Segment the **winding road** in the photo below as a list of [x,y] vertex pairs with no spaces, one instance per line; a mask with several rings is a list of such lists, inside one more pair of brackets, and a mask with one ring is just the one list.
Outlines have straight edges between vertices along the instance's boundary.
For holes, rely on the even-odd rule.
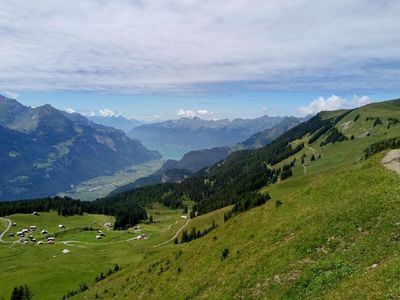
[[168,243],[172,241],[176,238],[177,238],[180,232],[188,225],[191,220],[192,219],[188,219],[186,223],[178,230],[172,238],[160,244],[153,246],[155,248],[163,245]]
[[13,242],[4,241],[3,238],[7,232],[8,232],[12,225],[12,224],[11,220],[6,218],[0,217],[0,220],[5,221],[7,221],[8,224],[6,229],[0,234],[0,242],[3,243],[11,243]]
[[[61,243],[65,245],[74,246],[84,248],[83,246],[77,245],[72,245],[74,244],[95,245],[109,245],[114,244],[123,243],[135,240],[138,238],[134,237],[133,237],[126,240],[117,241],[111,242],[107,242],[99,243],[79,241],[73,240],[66,241],[62,241],[58,242]],[[7,221],[8,225],[4,231],[0,233],[0,243],[16,243],[19,241],[4,241],[3,238],[10,229],[12,225],[12,221],[11,220],[6,218],[0,217],[0,221]],[[186,223],[178,230],[172,238],[160,244],[153,246],[154,247],[158,247],[168,243],[174,240],[185,227],[189,224],[190,220],[189,218]],[[176,222],[169,225],[168,229],[169,229],[174,225],[178,223],[177,219]]]

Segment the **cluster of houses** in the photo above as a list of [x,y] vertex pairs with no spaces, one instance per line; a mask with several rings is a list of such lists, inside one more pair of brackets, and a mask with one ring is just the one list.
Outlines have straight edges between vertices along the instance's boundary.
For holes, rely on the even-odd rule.
[[[23,228],[22,230],[18,231],[14,234],[15,233],[9,233],[9,237],[13,237],[16,236],[20,238],[20,242],[24,244],[32,243],[36,243],[37,245],[50,244],[55,244],[55,237],[49,236],[51,237],[47,237],[47,241],[45,243],[43,240],[37,241],[33,235],[33,233],[38,228],[34,225],[32,225],[28,227],[30,228]],[[42,235],[48,235],[48,231],[44,229],[39,233]],[[58,228],[63,229],[65,229],[65,225],[59,223]],[[33,215],[40,215],[39,213],[35,212],[34,211]],[[11,226],[16,226],[17,224],[12,222]]]

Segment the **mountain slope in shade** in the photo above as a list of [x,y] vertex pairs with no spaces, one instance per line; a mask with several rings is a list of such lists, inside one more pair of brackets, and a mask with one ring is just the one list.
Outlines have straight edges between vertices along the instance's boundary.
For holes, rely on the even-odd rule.
[[95,124],[78,114],[69,114],[58,110],[49,105],[34,108],[26,107],[14,100],[0,96],[0,163],[2,170],[0,174],[0,200],[15,199],[52,195],[80,182],[93,177],[110,174],[129,165],[160,158],[158,153],[147,149],[138,141],[129,138],[120,130]]
[[255,134],[248,139],[238,145],[241,148],[245,148],[247,149],[263,147],[267,145],[279,136],[301,123],[299,119],[291,117],[286,118],[280,123],[272,128],[263,130]]
[[174,160],[170,159],[165,162],[160,170],[144,178],[139,179],[132,183],[123,186],[112,192],[112,194],[129,190],[135,188],[163,182],[178,182],[190,175],[204,168],[209,167],[227,158],[230,153],[238,150],[259,148],[267,145],[284,133],[301,123],[298,119],[290,117],[283,119],[280,123],[269,129],[264,130],[256,134],[246,141],[232,147],[217,147],[208,149],[196,150],[191,151],[185,154],[181,160]]
[[127,132],[136,127],[142,124],[140,121],[133,119],[128,119],[121,115],[119,116],[86,116],[88,117],[86,118],[95,123],[111,127],[122,130],[125,132]]
[[215,148],[198,150],[191,151],[184,155],[182,159],[178,161],[174,160],[169,160],[164,163],[163,167],[165,170],[172,169],[185,169],[190,171],[195,172],[203,168],[214,164],[226,158],[229,154],[231,150],[230,147],[219,147]]
[[143,125],[136,127],[128,132],[128,136],[138,139],[146,145],[154,147],[159,147],[156,145],[167,145],[171,148],[175,147],[177,151],[182,148],[195,150],[209,148],[228,146],[234,145],[250,137],[255,133],[265,129],[270,128],[280,123],[284,117],[274,117],[264,116],[255,119],[213,120],[205,120],[198,118],[185,118],[157,123]]

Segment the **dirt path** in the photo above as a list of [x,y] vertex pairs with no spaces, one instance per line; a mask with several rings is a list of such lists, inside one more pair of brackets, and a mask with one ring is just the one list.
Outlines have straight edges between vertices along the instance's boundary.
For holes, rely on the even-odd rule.
[[[309,150],[311,150],[315,158],[316,154],[316,150],[312,147],[307,144],[304,144],[304,147]],[[307,174],[307,167],[309,163],[305,164],[304,162],[303,166],[304,172],[305,177]]]
[[304,144],[304,147],[307,149],[312,151],[314,156],[315,154],[316,156],[316,152],[315,149],[307,144]]
[[178,218],[176,221],[176,222],[169,225],[168,230],[170,230],[172,226],[177,224],[179,220]]
[[59,243],[61,243],[65,245],[76,246],[78,245],[71,245],[72,243],[88,245],[109,245],[114,244],[123,243],[135,240],[137,240],[137,237],[132,237],[132,238],[125,240],[110,242],[97,242],[99,243],[92,242],[88,242],[72,240],[68,241],[59,241]]
[[163,245],[168,243],[172,241],[176,238],[177,238],[180,232],[188,225],[191,220],[192,219],[188,219],[186,223],[178,230],[172,238],[160,244],[153,246],[155,248]]
[[0,220],[4,220],[8,222],[8,226],[7,227],[0,235],[0,242],[3,243],[11,243],[7,241],[5,241],[3,239],[4,235],[8,232],[12,225],[12,223],[10,219],[5,219],[7,218],[0,217]]
[[[126,240],[117,241],[109,242],[89,242],[73,240],[63,241],[59,241],[59,243],[70,246],[80,247],[81,248],[86,248],[81,244],[86,245],[108,245],[129,242],[135,240],[137,240],[137,237],[133,237]],[[12,223],[10,219],[8,219],[0,217],[0,220],[4,220],[8,222],[8,226],[7,227],[0,235],[0,243],[18,243],[18,241],[4,241],[3,239],[4,235],[8,232],[12,225]],[[178,230],[172,238],[160,244],[153,246],[154,247],[158,247],[160,246],[168,243],[175,239],[184,228],[189,224],[190,220],[189,218],[186,223]],[[168,229],[169,229],[174,225],[178,223],[177,219],[176,222],[172,224],[169,225]]]
[[400,173],[400,149],[396,149],[388,152],[388,153],[383,159],[382,157],[381,163],[384,167],[388,169],[397,172],[399,175]]

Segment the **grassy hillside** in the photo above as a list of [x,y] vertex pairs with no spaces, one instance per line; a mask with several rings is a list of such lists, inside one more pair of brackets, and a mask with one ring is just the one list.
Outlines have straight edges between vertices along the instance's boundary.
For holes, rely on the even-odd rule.
[[[398,226],[399,218],[400,190],[398,175],[382,168],[378,156],[367,162],[348,167],[337,174],[327,172],[311,184],[300,188],[295,192],[281,193],[280,198],[283,204],[277,208],[274,201],[233,218],[206,236],[187,244],[171,245],[164,251],[150,255],[133,270],[124,270],[97,285],[85,295],[88,300],[96,294],[106,299],[115,293],[117,298],[170,299],[204,298],[219,299],[241,298],[290,299],[311,298],[354,299],[398,297],[400,264],[397,253],[399,245]],[[220,258],[225,247],[230,251],[226,259]],[[291,185],[288,180],[281,189]]]
[[[365,106],[349,113],[334,126],[349,140],[321,146],[329,135],[329,131],[308,145],[309,135],[292,143],[305,142],[307,147],[279,164],[284,164],[296,158],[292,178],[264,188],[273,198],[265,205],[237,215],[226,222],[220,222],[217,228],[205,236],[188,243],[176,245],[171,243],[146,256],[134,269],[124,270],[97,284],[78,297],[88,299],[95,297],[107,299],[114,295],[117,299],[131,298],[136,299],[184,299],[195,298],[228,299],[237,298],[250,299],[293,299],[316,298],[339,299],[388,299],[400,297],[398,275],[400,271],[398,227],[400,223],[400,194],[399,175],[383,168],[379,162],[384,153],[378,154],[367,160],[362,160],[363,150],[373,143],[381,140],[400,136],[400,123],[389,125],[389,119],[400,118],[400,102],[387,102]],[[219,211],[199,217],[197,223],[201,226],[209,226]],[[326,120],[339,114],[335,112],[321,114]],[[299,164],[304,153],[307,167]],[[378,116],[383,123],[373,126]],[[283,204],[277,206],[277,199]],[[195,226],[195,218],[190,225]],[[311,161],[312,153],[316,159]]]
[[[63,217],[53,212],[49,213],[43,213],[39,216],[18,214],[7,217],[18,224],[10,228],[3,240],[7,243],[0,243],[0,287],[0,299],[8,299],[14,286],[24,284],[30,287],[35,299],[61,299],[67,292],[78,290],[82,282],[92,287],[96,277],[102,273],[106,273],[117,264],[123,269],[135,264],[143,258],[148,250],[168,240],[184,225],[185,221],[180,219],[181,211],[175,211],[158,206],[148,211],[153,216],[155,223],[151,224],[141,224],[141,228],[137,230],[121,231],[106,230],[103,225],[107,222],[114,221],[109,216],[99,215],[91,215]],[[38,241],[47,239],[39,232],[43,229],[48,230],[50,236],[56,236],[56,243],[52,245],[38,245],[31,243],[24,245],[19,242],[17,238],[11,238],[7,235],[32,225],[38,226],[33,235]],[[139,241],[134,239],[138,234],[145,234],[149,236],[148,240]],[[107,235],[101,240],[95,239],[99,228]],[[0,219],[0,232],[6,228],[5,222]],[[64,224],[67,229],[63,230],[58,228],[58,224]],[[61,253],[65,248],[71,252],[67,254]],[[84,230],[85,227],[92,227],[94,230]]]
[[[231,210],[232,206],[206,213],[191,220],[182,219],[180,210],[175,211],[163,208],[156,204],[146,212],[158,222],[151,224],[141,224],[140,232],[151,234],[148,241],[126,241],[135,234],[120,231],[107,233],[105,240],[96,241],[91,233],[68,229],[84,226],[89,221],[79,217],[59,217],[54,214],[43,214],[45,220],[37,226],[53,228],[55,224],[66,223],[67,233],[59,235],[57,245],[42,247],[32,245],[8,244],[0,245],[0,281],[7,289],[0,291],[0,297],[8,298],[14,285],[27,283],[31,287],[36,299],[55,299],[72,290],[77,290],[84,281],[89,289],[74,296],[75,299],[257,299],[395,299],[400,297],[400,261],[398,256],[400,216],[400,176],[379,164],[385,150],[364,161],[364,150],[372,144],[387,139],[400,137],[400,116],[400,100],[369,105],[352,111],[327,112],[321,113],[322,120],[331,120],[347,113],[336,123],[319,123],[322,127],[311,133],[303,128],[304,136],[290,133],[285,136],[293,147],[305,143],[301,150],[270,167],[279,168],[294,161],[291,177],[262,188],[261,192],[270,194],[272,199],[263,205],[238,214],[224,222],[224,214]],[[242,160],[253,158],[252,164],[243,163],[251,175],[251,167],[259,164],[259,159],[268,160],[267,154],[275,152],[277,145],[233,156],[218,168],[222,175],[215,177],[219,181],[232,164],[240,165]],[[214,221],[218,226],[207,234],[188,243],[173,244],[175,237],[180,240],[183,230],[190,232],[193,227],[201,231],[210,227]],[[122,266],[121,270],[98,282],[94,278],[117,263]],[[10,218],[18,220],[19,226],[33,225],[33,216],[15,215]],[[102,222],[110,217],[96,215],[89,218],[100,218]],[[66,247],[72,252],[65,255],[60,252]],[[78,241],[64,245],[62,241]],[[0,221],[0,230],[5,227]],[[335,142],[326,144],[327,139]]]

